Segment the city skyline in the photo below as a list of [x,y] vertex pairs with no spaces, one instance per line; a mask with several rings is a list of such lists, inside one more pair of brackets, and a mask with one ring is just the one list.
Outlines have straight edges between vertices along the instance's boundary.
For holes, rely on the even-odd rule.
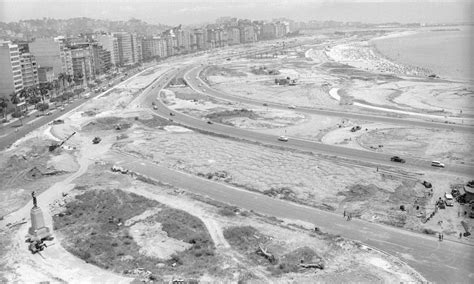
[[11,22],[30,19],[49,18],[64,19],[78,17],[84,17],[113,20],[127,20],[131,18],[136,18],[154,24],[179,25],[177,24],[191,25],[211,22],[220,17],[232,17],[269,20],[273,18],[284,17],[300,21],[317,20],[354,21],[371,23],[394,22],[406,23],[411,22],[441,23],[446,22],[472,22],[472,5],[470,1],[459,0],[430,1],[422,3],[408,0],[402,1],[341,1],[337,0],[329,1],[287,1],[283,0],[273,1],[224,1],[216,0],[180,1],[176,2],[162,1],[151,2],[147,0],[141,1],[117,0],[95,1],[52,1],[22,0],[18,1],[8,0],[1,0],[0,5],[0,22]]

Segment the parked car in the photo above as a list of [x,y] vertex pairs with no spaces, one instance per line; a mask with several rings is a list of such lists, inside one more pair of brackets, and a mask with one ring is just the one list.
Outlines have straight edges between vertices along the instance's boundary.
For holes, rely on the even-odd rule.
[[212,124],[214,123],[210,120],[208,120],[207,122],[208,124]]
[[393,156],[392,158],[391,156],[391,161],[394,162],[405,163],[406,161],[398,156]]
[[65,121],[61,119],[57,119],[53,121],[52,124],[63,124],[64,122]]
[[432,188],[432,184],[426,181],[422,181],[424,182],[422,183],[425,187],[426,188]]
[[289,105],[288,108],[290,109],[294,109],[297,107],[293,105]]
[[361,129],[361,127],[359,126],[355,126],[351,128],[351,132],[355,132]]
[[450,206],[450,207],[454,206],[454,200],[453,196],[449,193],[446,192],[444,198],[445,196],[445,202],[446,206]]
[[267,103],[263,103],[263,106],[268,106],[268,104]]
[[444,168],[445,166],[444,164],[438,161],[432,161],[431,164],[431,166],[435,167],[439,167]]
[[52,115],[52,112],[50,111],[45,114],[47,115]]
[[278,139],[280,141],[287,142],[289,140],[288,137],[284,136],[279,136]]
[[171,116],[175,116],[175,114],[171,112],[170,113],[169,115]]
[[153,107],[154,110],[157,110],[158,108],[155,104]]

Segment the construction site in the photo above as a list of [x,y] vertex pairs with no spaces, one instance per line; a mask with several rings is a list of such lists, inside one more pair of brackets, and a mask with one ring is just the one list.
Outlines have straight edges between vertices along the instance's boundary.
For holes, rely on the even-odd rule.
[[[435,82],[405,68],[379,64],[387,74],[350,66],[341,60],[346,40],[334,35],[322,44],[307,44],[309,37],[297,38],[303,43],[282,52],[230,58],[233,51],[230,47],[213,54],[179,58],[147,69],[103,93],[85,101],[81,106],[61,116],[60,120],[41,127],[0,152],[0,282],[50,282],[129,283],[135,280],[148,283],[249,282],[300,282],[423,283],[433,280],[428,273],[416,267],[418,254],[408,250],[395,254],[378,246],[384,241],[366,235],[372,229],[379,238],[397,238],[439,245],[438,238],[472,250],[472,175],[449,171],[449,165],[472,166],[472,132],[457,129],[416,126],[418,122],[471,127],[469,102],[474,92],[464,83],[442,80]],[[409,159],[407,165],[352,158],[292,147],[293,140],[339,147],[345,151],[357,150],[367,154],[396,155]],[[427,168],[411,162],[423,159],[444,161],[447,169]],[[379,116],[410,121],[398,124],[363,116]],[[201,68],[194,85],[189,79],[192,68]],[[305,109],[320,109],[337,114],[314,113]],[[279,136],[289,137],[289,142],[276,141]],[[362,41],[375,35],[365,35],[356,39]],[[244,134],[252,130],[256,138]],[[463,117],[457,111],[463,105]]]

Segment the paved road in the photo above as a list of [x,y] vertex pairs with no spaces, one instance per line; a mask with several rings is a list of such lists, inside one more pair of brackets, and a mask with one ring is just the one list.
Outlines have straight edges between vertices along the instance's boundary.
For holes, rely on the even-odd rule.
[[[116,87],[120,87],[121,82],[120,78],[116,78],[113,83],[115,85],[115,86],[108,89],[107,91],[98,93],[93,93],[87,98],[82,97],[80,98],[76,98],[66,106],[64,107],[65,111],[61,111],[58,109],[52,111],[52,115],[37,117],[34,115],[23,119],[23,125],[19,127],[20,121],[15,122],[11,124],[7,125],[0,126],[0,151],[8,147],[18,140],[25,136],[32,131],[55,120],[66,113],[83,104],[89,100],[94,98],[105,93],[112,92]],[[146,71],[151,68],[155,67],[154,65],[134,74],[128,75],[131,77],[122,82],[125,83],[141,73]],[[116,85],[118,82],[120,84]]]
[[[382,122],[397,125],[404,125],[412,127],[419,127],[440,129],[453,130],[458,132],[473,133],[474,129],[473,125],[448,124],[441,122],[434,122],[396,117],[390,116],[394,114],[387,113],[385,116],[379,115],[354,113],[348,112],[297,106],[294,110],[304,113],[321,115],[334,116],[344,118],[349,118],[377,122]],[[288,105],[280,104],[271,102],[252,99],[232,95],[212,88],[199,78],[199,74],[205,67],[200,66],[198,67],[190,68],[188,72],[184,75],[184,78],[190,87],[196,90],[203,91],[204,94],[226,100],[230,101],[243,103],[253,105],[262,106],[264,102],[268,107],[288,110]]]
[[[188,127],[210,133],[217,134],[258,143],[291,149],[295,149],[307,152],[318,153],[333,157],[342,157],[354,160],[372,163],[374,168],[378,165],[384,165],[392,167],[401,167],[405,170],[415,172],[418,170],[447,172],[459,175],[474,176],[474,168],[466,165],[454,164],[449,164],[443,169],[431,167],[431,161],[419,158],[406,158],[406,164],[401,165],[396,163],[390,162],[391,155],[360,150],[319,143],[312,141],[291,138],[288,142],[282,142],[278,141],[276,136],[237,128],[226,125],[216,123],[210,124],[203,120],[180,113],[172,111],[160,101],[155,99],[151,93],[145,94],[146,100],[145,104],[151,106],[151,102],[155,101],[157,108],[156,113],[164,117],[168,117],[174,121]],[[164,82],[156,83],[162,86]],[[171,111],[175,116],[169,116]]]
[[240,189],[223,184],[203,179],[167,168],[126,154],[116,152],[110,155],[109,160],[117,163],[130,170],[171,185],[202,195],[207,196],[212,199],[264,214],[281,218],[295,219],[313,223],[324,231],[340,235],[347,238],[360,241],[398,257],[414,268],[430,281],[435,281],[441,283],[473,283],[474,275],[471,271],[474,266],[474,246],[463,244],[447,240],[440,242],[434,237],[415,233],[386,226],[355,219],[346,222],[341,215],[273,198],[260,194]]

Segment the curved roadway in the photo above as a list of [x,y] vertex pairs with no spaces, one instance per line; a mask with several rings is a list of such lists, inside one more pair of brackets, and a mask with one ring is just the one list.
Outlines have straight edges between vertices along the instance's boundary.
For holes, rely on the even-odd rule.
[[[401,165],[389,161],[392,155],[342,147],[299,139],[292,138],[287,142],[283,143],[278,141],[276,136],[237,128],[219,124],[208,125],[203,121],[189,116],[176,113],[176,119],[182,123],[189,126],[211,132],[266,144],[282,146],[310,152],[321,153],[333,156],[349,158],[354,160],[401,167]],[[456,127],[463,131],[468,131],[474,128],[458,125],[450,125],[421,121],[409,120],[367,115],[343,113],[334,111],[320,110],[308,108],[296,107],[295,111],[318,114],[335,115],[342,117],[351,117],[360,119],[382,121],[390,123],[424,127],[447,128]],[[198,77],[200,71],[203,67],[195,67],[187,69],[191,71],[185,74],[184,78],[190,87],[203,94],[217,97],[223,99],[245,103],[256,104],[256,101],[248,99],[237,97],[220,92],[211,88],[202,82]],[[407,166],[411,166],[416,169],[448,172],[461,175],[474,176],[474,169],[472,166],[459,164],[447,164],[445,169],[433,168],[430,160],[413,157],[408,157],[402,169],[407,169]],[[268,103],[268,107],[283,108],[287,109],[287,107],[280,104]]]
[[[473,283],[474,275],[471,270],[474,265],[473,246],[449,240],[439,242],[435,236],[429,236],[375,223],[355,219],[349,223],[341,215],[277,199],[261,194],[240,189],[221,183],[211,181],[160,166],[150,161],[143,160],[127,154],[115,153],[109,157],[113,162],[117,162],[126,168],[154,179],[224,202],[261,213],[281,218],[296,219],[313,223],[324,231],[342,235],[347,238],[360,241],[378,249],[398,257],[414,268],[430,281],[445,283]],[[155,102],[157,108],[154,112],[159,116],[172,119],[178,123],[198,129],[228,136],[242,136],[247,140],[274,145],[281,145],[274,136],[268,135],[261,136],[253,132],[240,130],[232,127],[216,124],[209,124],[205,121],[172,111],[165,106],[161,101],[156,99],[157,93],[169,82],[169,78],[161,78],[151,87],[146,90],[141,100],[145,104],[151,108],[151,103]],[[291,147],[306,149],[312,145],[301,144],[297,141]],[[170,111],[175,115],[170,117]]]

